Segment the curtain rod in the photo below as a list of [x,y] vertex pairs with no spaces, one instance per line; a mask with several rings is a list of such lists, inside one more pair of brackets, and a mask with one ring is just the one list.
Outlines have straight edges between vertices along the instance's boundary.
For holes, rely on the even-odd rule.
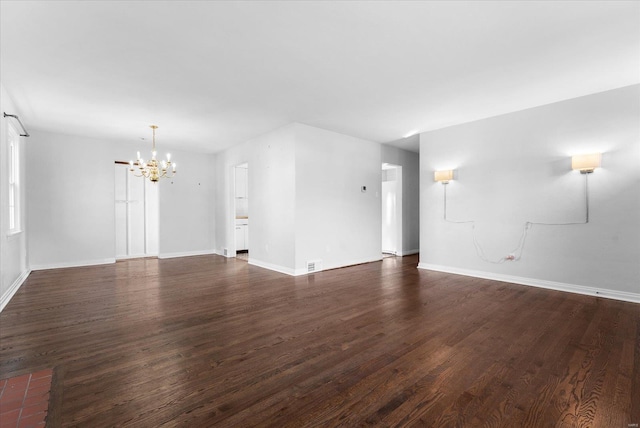
[[22,123],[17,115],[8,114],[4,112],[3,113],[4,117],[11,117],[16,119],[22,128],[24,134],[20,134],[20,136],[26,137],[30,137],[29,133],[28,132]]

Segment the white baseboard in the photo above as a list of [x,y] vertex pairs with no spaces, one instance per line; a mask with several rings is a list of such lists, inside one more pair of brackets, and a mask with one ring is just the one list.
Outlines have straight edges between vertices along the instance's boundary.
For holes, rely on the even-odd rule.
[[197,250],[195,251],[180,252],[168,253],[160,253],[158,256],[159,259],[163,259],[194,256],[206,255],[217,254],[216,250]]
[[288,275],[295,276],[296,274],[294,269],[289,268],[282,266],[262,261],[249,257],[248,264],[267,269],[271,270]]
[[109,258],[103,259],[72,262],[56,263],[37,265],[31,265],[30,267],[32,271],[37,270],[53,269],[75,267],[79,267],[97,265],[108,264],[115,263],[116,259],[114,258]]
[[235,257],[235,252],[233,256],[231,252],[232,251],[227,250],[227,255],[224,254],[224,249],[216,249],[215,251],[214,249],[214,254],[222,256],[222,257],[231,258]]
[[[261,261],[255,259],[249,258],[248,263],[256,266],[293,276],[299,276],[321,272],[321,271],[309,272],[304,268],[294,269]],[[322,271],[333,269],[341,268],[350,266],[378,261],[382,260],[381,256],[380,258],[356,260],[339,265],[324,265]]]
[[27,278],[32,271],[28,269],[22,273],[12,284],[6,292],[1,296],[0,301],[0,313],[4,309],[11,299],[15,294]]
[[[339,264],[339,265],[324,264],[323,270],[327,270],[343,268],[356,265],[368,263],[382,261],[382,256],[379,257],[362,259],[357,260],[353,260]],[[309,274],[305,269],[301,269],[301,273],[299,275]],[[313,273],[315,272],[310,272]]]
[[635,303],[640,303],[640,294],[585,286],[523,277],[512,276],[445,266],[423,263],[419,263],[417,268],[474,277],[505,282],[554,290],[612,299]]
[[119,260],[127,260],[141,258],[157,257],[158,256],[157,252],[156,254],[142,254],[134,255],[120,256],[116,256],[116,261]]
[[400,256],[406,256],[410,255],[417,254],[419,253],[419,249],[415,249],[411,250],[408,250],[399,252],[397,255]]

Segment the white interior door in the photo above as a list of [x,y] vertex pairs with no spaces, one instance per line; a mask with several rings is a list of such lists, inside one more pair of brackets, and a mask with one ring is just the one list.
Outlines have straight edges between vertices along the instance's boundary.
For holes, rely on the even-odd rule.
[[157,184],[151,183],[144,179],[132,175],[127,165],[115,164],[115,226],[116,258],[126,258],[141,257],[158,254],[158,195]]

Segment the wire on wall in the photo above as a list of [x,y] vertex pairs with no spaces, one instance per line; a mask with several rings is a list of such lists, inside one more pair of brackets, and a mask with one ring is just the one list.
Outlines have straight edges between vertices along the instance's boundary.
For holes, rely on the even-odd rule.
[[487,257],[476,235],[476,222],[473,220],[458,221],[449,219],[447,213],[447,184],[443,182],[444,192],[444,220],[449,223],[460,224],[470,224],[472,229],[472,237],[476,253],[480,259],[488,263],[497,264],[501,264],[507,261],[519,261],[522,256],[529,230],[535,225],[540,226],[556,226],[581,225],[589,223],[589,208],[588,185],[588,174],[582,174],[585,178],[585,220],[580,222],[550,223],[526,221],[524,226],[517,246],[505,256],[498,259],[491,259]]

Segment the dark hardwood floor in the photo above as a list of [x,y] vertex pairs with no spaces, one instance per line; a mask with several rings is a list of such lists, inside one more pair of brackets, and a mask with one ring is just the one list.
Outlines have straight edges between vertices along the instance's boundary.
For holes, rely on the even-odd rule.
[[216,255],[163,260],[147,259],[123,261],[110,265],[33,272],[0,315],[0,378],[51,368],[55,369],[48,426],[96,427],[131,426],[239,427],[258,426],[295,427],[307,426],[550,427],[622,427],[640,423],[640,305],[416,269],[418,257],[386,258],[382,261],[293,278]]

